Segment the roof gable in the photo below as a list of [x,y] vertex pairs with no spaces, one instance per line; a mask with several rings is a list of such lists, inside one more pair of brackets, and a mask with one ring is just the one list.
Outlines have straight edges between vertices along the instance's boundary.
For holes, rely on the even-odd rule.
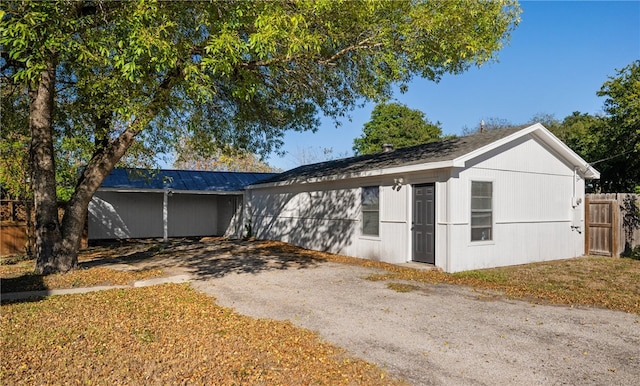
[[599,173],[586,162],[539,123],[536,124],[502,129],[497,129],[442,141],[398,149],[393,151],[360,156],[300,166],[262,181],[258,184],[271,184],[308,182],[326,179],[355,177],[371,171],[384,169],[394,173],[397,168],[405,168],[412,165],[417,165],[421,168],[430,169],[452,167],[465,167],[466,162],[523,136],[530,134],[534,135],[544,142],[561,157],[578,169],[588,178],[599,178]]
[[104,179],[100,189],[105,190],[157,190],[170,189],[174,191],[226,192],[241,191],[248,185],[257,183],[263,180],[277,175],[277,173],[222,172],[214,171],[171,170],[167,169],[156,170],[127,168],[116,168]]

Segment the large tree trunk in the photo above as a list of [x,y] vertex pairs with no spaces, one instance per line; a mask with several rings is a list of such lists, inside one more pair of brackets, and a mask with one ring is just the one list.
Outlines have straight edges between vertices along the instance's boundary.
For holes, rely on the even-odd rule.
[[[129,127],[116,139],[111,143],[106,139],[101,142],[89,163],[85,168],[80,176],[74,192],[67,205],[61,224],[62,242],[58,253],[66,258],[71,258],[77,265],[77,257],[86,220],[89,204],[94,194],[104,180],[110,173],[116,164],[122,157],[135,139],[135,132]],[[110,125],[110,120],[96,122],[97,125]],[[108,127],[96,127],[96,132],[108,129]]]
[[53,142],[53,112],[56,75],[56,68],[55,57],[52,57],[47,64],[47,68],[43,71],[35,88],[30,90],[30,101],[29,122],[31,134],[30,160],[31,166],[34,201],[35,221],[35,235],[36,273],[46,274],[60,271],[65,272],[75,267],[74,261],[61,259],[56,254],[62,238],[58,216],[55,170],[55,160]]
[[[57,213],[55,170],[51,116],[55,81],[55,68],[53,64],[43,75],[37,91],[33,95],[31,116],[32,136],[32,163],[34,163],[34,198],[36,210],[36,273],[66,272],[77,267],[79,249],[88,211],[88,205],[96,191],[134,141],[136,136],[158,112],[163,100],[170,90],[173,78],[180,74],[177,70],[168,74],[151,99],[144,112],[138,115],[126,130],[112,141],[104,141],[97,147],[91,159],[80,176],[74,192],[67,205],[60,226]],[[110,120],[103,120],[101,124],[110,124]],[[39,207],[43,214],[38,216]]]

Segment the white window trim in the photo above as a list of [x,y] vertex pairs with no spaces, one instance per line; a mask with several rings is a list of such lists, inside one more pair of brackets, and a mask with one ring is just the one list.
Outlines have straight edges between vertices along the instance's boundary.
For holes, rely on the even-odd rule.
[[[470,180],[469,189],[469,226],[468,231],[469,241],[470,245],[488,245],[495,244],[495,181],[491,179],[476,179]],[[473,210],[472,206],[473,188],[473,182],[487,183],[491,183],[492,190],[491,195],[491,239],[487,240],[472,240],[471,236],[472,234],[472,216]]]
[[[381,190],[379,185],[369,185],[365,186],[361,186],[360,189],[360,224],[360,238],[365,239],[376,240],[380,240],[380,226],[381,222],[380,218],[381,208],[380,204],[381,200]],[[365,210],[362,201],[363,190],[366,188],[378,188],[378,210],[377,208],[378,215],[378,219],[377,234],[368,234],[364,233],[364,216]],[[375,212],[372,210],[367,210],[367,212]]]

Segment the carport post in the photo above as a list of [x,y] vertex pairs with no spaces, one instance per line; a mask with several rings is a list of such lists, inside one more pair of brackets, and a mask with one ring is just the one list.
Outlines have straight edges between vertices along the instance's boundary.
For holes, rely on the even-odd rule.
[[170,193],[169,189],[165,188],[163,194],[163,242],[166,243],[168,242],[168,198],[171,192]]

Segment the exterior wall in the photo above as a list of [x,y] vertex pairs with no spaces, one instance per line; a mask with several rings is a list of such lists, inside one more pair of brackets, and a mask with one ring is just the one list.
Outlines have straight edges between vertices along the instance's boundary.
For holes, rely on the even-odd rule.
[[[89,206],[88,223],[89,239],[162,238],[164,231],[163,216],[163,192],[113,192],[97,191]],[[229,202],[229,198],[238,196],[223,196],[176,193],[168,197],[168,237],[212,236],[224,234],[234,214],[232,206],[234,202]]]
[[89,239],[116,239],[158,237],[163,237],[163,216],[162,212],[163,198],[163,193],[135,193],[113,192],[103,192],[97,191],[89,204],[88,217],[88,231]]
[[[411,260],[411,242],[410,225],[412,216],[411,207],[412,193],[410,184],[440,181],[444,182],[449,174],[441,172],[423,172],[382,177],[376,177],[297,185],[249,189],[245,194],[245,221],[250,218],[255,237],[262,239],[279,240],[310,249],[325,251],[357,257],[393,263],[403,263]],[[361,210],[361,188],[367,186],[380,186],[379,211],[379,236],[362,235]]]
[[255,237],[262,239],[271,239],[283,241],[306,248],[344,254],[364,255],[368,258],[376,259],[378,254],[375,244],[359,238],[359,211],[360,207],[358,187],[342,184],[333,184],[315,184],[311,186],[304,186],[251,190],[247,192],[248,204],[245,222],[250,221]]
[[173,194],[168,200],[168,237],[177,237],[210,236],[224,234],[218,230],[219,213],[218,210],[218,203],[222,198],[218,196],[191,194]]
[[[245,195],[248,202],[247,218],[250,218],[256,238],[280,240],[309,249],[319,250],[376,260],[393,261],[404,261],[402,248],[406,245],[397,238],[393,239],[392,235],[405,236],[405,231],[396,229],[406,223],[406,218],[403,213],[398,213],[384,203],[393,201],[396,195],[403,201],[404,192],[393,191],[388,181],[364,179],[359,181],[354,180],[249,190]],[[380,186],[380,237],[361,235],[361,193],[359,189],[363,186]]]
[[[440,252],[449,256],[438,256],[447,261],[443,268],[450,272],[576,257],[584,254],[584,179],[574,174],[573,168],[564,163],[533,137],[528,136],[478,160],[459,173],[459,178],[449,182],[451,190],[450,201],[456,205],[451,205],[450,232],[450,242],[446,248],[442,248]],[[470,193],[472,181],[493,181],[493,240],[470,242]]]
[[[584,253],[584,179],[574,173],[574,169],[533,136],[528,135],[470,161],[462,168],[457,168],[401,173],[379,177],[359,178],[328,182],[252,188],[246,192],[245,222],[249,218],[256,238],[280,240],[311,249],[394,263],[402,263],[412,260],[411,228],[412,216],[412,186],[416,184],[435,183],[435,265],[448,272],[452,272],[575,257]],[[471,242],[470,209],[471,181],[493,181],[493,241]],[[380,185],[380,233],[378,237],[361,235],[360,187]]]
[[227,237],[232,237],[241,231],[242,223],[241,218],[242,196],[238,195],[226,195],[224,196],[218,196],[217,205],[217,210],[218,214],[217,219],[217,235],[223,235]]

